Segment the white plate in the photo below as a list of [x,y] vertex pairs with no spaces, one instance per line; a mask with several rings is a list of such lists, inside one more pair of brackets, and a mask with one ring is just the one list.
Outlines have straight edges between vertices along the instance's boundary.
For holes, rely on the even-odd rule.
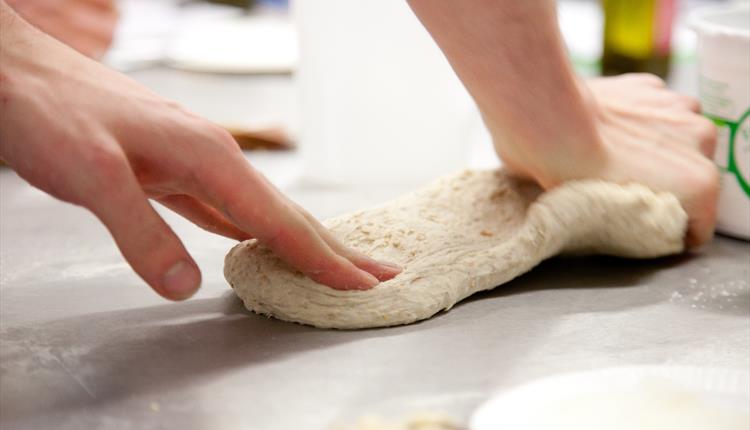
[[220,73],[290,73],[297,63],[297,44],[296,33],[289,18],[278,16],[240,16],[213,20],[197,21],[183,27],[166,49],[165,60],[171,67],[194,71]]
[[496,395],[483,404],[473,415],[470,424],[472,430],[591,430],[595,429],[620,430],[666,430],[670,429],[689,430],[748,430],[750,426],[750,373],[736,370],[661,366],[639,366],[596,370],[552,377],[532,382]]

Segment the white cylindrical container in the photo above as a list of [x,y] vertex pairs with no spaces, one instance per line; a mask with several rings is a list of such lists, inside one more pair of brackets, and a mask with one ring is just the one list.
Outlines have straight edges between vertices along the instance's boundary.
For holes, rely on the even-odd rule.
[[750,3],[742,3],[702,8],[695,11],[690,18],[691,27],[697,32],[697,50],[699,81],[699,95],[702,105],[703,113],[717,124],[719,130],[717,147],[714,158],[723,175],[718,210],[717,231],[750,240]]
[[468,94],[435,43],[404,0],[300,0],[292,4],[300,42],[300,58],[295,78],[299,93],[299,147],[306,165],[302,179],[320,184],[417,184],[465,166],[468,159],[467,136],[476,126],[476,111]]

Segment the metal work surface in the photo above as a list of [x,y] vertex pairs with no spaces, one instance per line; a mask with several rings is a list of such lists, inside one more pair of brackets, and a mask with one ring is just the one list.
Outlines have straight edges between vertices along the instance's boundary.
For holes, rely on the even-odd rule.
[[[221,276],[223,256],[233,242],[203,232],[163,211],[204,270],[204,287],[193,300],[171,304],[157,297],[125,265],[103,227],[85,210],[58,202],[29,187],[10,170],[0,172],[1,289],[0,294],[0,425],[3,429],[162,428],[205,429],[320,429],[337,422],[349,422],[364,414],[395,416],[417,410],[437,410],[464,419],[492,391],[539,377],[567,371],[633,364],[677,364],[746,369],[750,366],[750,244],[720,237],[697,254],[650,261],[631,261],[607,258],[555,259],[493,292],[481,294],[430,320],[412,326],[347,332],[318,330],[246,313]],[[353,200],[357,190],[322,196],[315,190],[291,189],[292,195],[320,216],[371,202]]]

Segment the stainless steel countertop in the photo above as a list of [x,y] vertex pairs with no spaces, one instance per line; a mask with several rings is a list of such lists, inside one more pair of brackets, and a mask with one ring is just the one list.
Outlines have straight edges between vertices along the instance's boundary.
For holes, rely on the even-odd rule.
[[[463,421],[493,391],[551,374],[602,367],[641,364],[689,365],[741,369],[750,369],[750,244],[719,236],[707,247],[689,255],[646,261],[599,258],[554,259],[495,291],[478,295],[428,321],[404,327],[344,332],[319,330],[246,313],[222,277],[223,257],[233,242],[201,231],[168,211],[161,211],[195,256],[204,273],[204,285],[196,297],[184,303],[169,303],[153,294],[124,263],[105,229],[87,211],[55,200],[28,186],[9,169],[0,170],[0,428],[5,429],[169,428],[196,429],[320,429],[370,413],[390,417],[425,409],[445,412]],[[293,153],[253,154],[249,157],[296,200],[321,217],[383,201],[404,189],[316,189],[293,184],[288,174],[299,161]],[[173,72],[155,71],[135,75],[144,82],[177,84]],[[277,104],[280,112],[290,107],[288,87],[280,83]],[[194,91],[184,97],[208,100],[208,88],[202,96]]]

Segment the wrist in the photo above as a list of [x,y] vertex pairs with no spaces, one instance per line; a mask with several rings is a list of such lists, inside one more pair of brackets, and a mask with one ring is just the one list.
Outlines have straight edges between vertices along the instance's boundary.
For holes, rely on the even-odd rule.
[[[571,82],[558,86],[554,95],[547,95],[548,102],[533,109],[518,110],[518,116],[512,112],[506,111],[494,116],[505,121],[493,121],[493,115],[484,114],[486,124],[493,138],[493,143],[498,154],[511,169],[525,177],[534,179],[545,188],[550,188],[568,180],[596,176],[605,164],[605,149],[598,128],[599,118],[598,107],[585,82],[571,74]],[[554,104],[548,100],[557,100]]]
[[35,29],[20,17],[5,1],[0,0],[0,28],[2,28],[2,37],[0,37],[0,73],[3,77],[3,85],[9,77],[20,77],[25,70],[24,64],[29,62],[24,60],[24,58],[32,57],[38,49],[32,41],[32,36]]
[[25,137],[18,135],[19,123],[26,120],[26,115],[19,114],[19,106],[26,104],[23,100],[27,101],[35,95],[34,85],[42,83],[37,74],[31,73],[35,70],[30,59],[34,58],[36,48],[31,38],[34,29],[19,16],[15,12],[5,1],[0,0],[0,26],[2,33],[0,40],[0,98],[3,102],[0,106],[0,158],[12,165],[11,146],[19,144]]

